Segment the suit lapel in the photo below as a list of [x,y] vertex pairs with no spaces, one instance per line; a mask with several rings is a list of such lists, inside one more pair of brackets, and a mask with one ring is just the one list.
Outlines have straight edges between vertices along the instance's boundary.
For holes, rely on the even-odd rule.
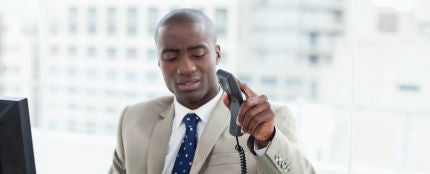
[[168,146],[171,133],[172,126],[174,114],[174,108],[172,103],[169,108],[160,114],[160,120],[155,124],[152,135],[151,140],[148,156],[147,162],[148,168],[148,173],[162,173],[163,169]]
[[200,138],[199,138],[194,158],[192,167],[190,173],[199,173],[209,154],[212,149],[220,136],[229,124],[230,119],[230,113],[225,106],[221,100],[220,100],[214,110]]

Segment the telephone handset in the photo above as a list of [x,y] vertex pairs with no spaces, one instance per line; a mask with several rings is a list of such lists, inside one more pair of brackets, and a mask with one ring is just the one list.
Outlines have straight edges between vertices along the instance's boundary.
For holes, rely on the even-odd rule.
[[220,69],[216,72],[217,76],[222,89],[227,93],[230,104],[229,108],[230,108],[231,115],[229,131],[231,135],[235,136],[237,144],[236,143],[235,149],[239,152],[241,167],[241,172],[242,174],[246,174],[247,172],[246,161],[245,153],[242,147],[239,143],[238,136],[242,136],[241,130],[241,126],[238,126],[236,123],[237,118],[239,113],[240,107],[243,101],[242,94],[239,86],[238,83],[232,74],[224,70]]
[[230,102],[230,106],[229,106],[231,114],[230,125],[230,133],[234,136],[240,136],[242,135],[241,131],[241,127],[236,124],[237,117],[239,113],[240,107],[243,101],[243,100],[240,88],[236,80],[232,74],[226,71],[219,69],[216,74],[217,74],[218,79],[222,89],[227,93]]

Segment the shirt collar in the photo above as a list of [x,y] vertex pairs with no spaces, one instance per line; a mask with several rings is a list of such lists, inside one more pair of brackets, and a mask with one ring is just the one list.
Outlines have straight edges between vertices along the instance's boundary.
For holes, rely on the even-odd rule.
[[220,89],[218,93],[218,94],[205,104],[194,110],[192,110],[184,106],[177,101],[176,96],[174,100],[175,115],[173,124],[173,128],[177,129],[180,125],[182,121],[186,114],[190,113],[194,113],[199,116],[199,117],[204,124],[206,124],[207,123],[209,119],[211,114],[215,108],[218,102],[221,98],[224,91]]

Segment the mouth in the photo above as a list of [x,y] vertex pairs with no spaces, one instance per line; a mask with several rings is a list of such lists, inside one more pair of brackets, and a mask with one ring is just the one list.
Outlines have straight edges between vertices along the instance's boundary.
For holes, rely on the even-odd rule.
[[200,85],[200,80],[196,79],[193,79],[189,80],[179,80],[177,83],[178,88],[182,91],[189,91],[196,90]]

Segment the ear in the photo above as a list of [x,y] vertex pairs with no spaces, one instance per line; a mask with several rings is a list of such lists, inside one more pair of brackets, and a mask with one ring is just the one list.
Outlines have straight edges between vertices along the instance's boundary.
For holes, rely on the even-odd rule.
[[220,47],[217,43],[215,50],[216,54],[216,64],[218,65],[220,61],[221,55]]

